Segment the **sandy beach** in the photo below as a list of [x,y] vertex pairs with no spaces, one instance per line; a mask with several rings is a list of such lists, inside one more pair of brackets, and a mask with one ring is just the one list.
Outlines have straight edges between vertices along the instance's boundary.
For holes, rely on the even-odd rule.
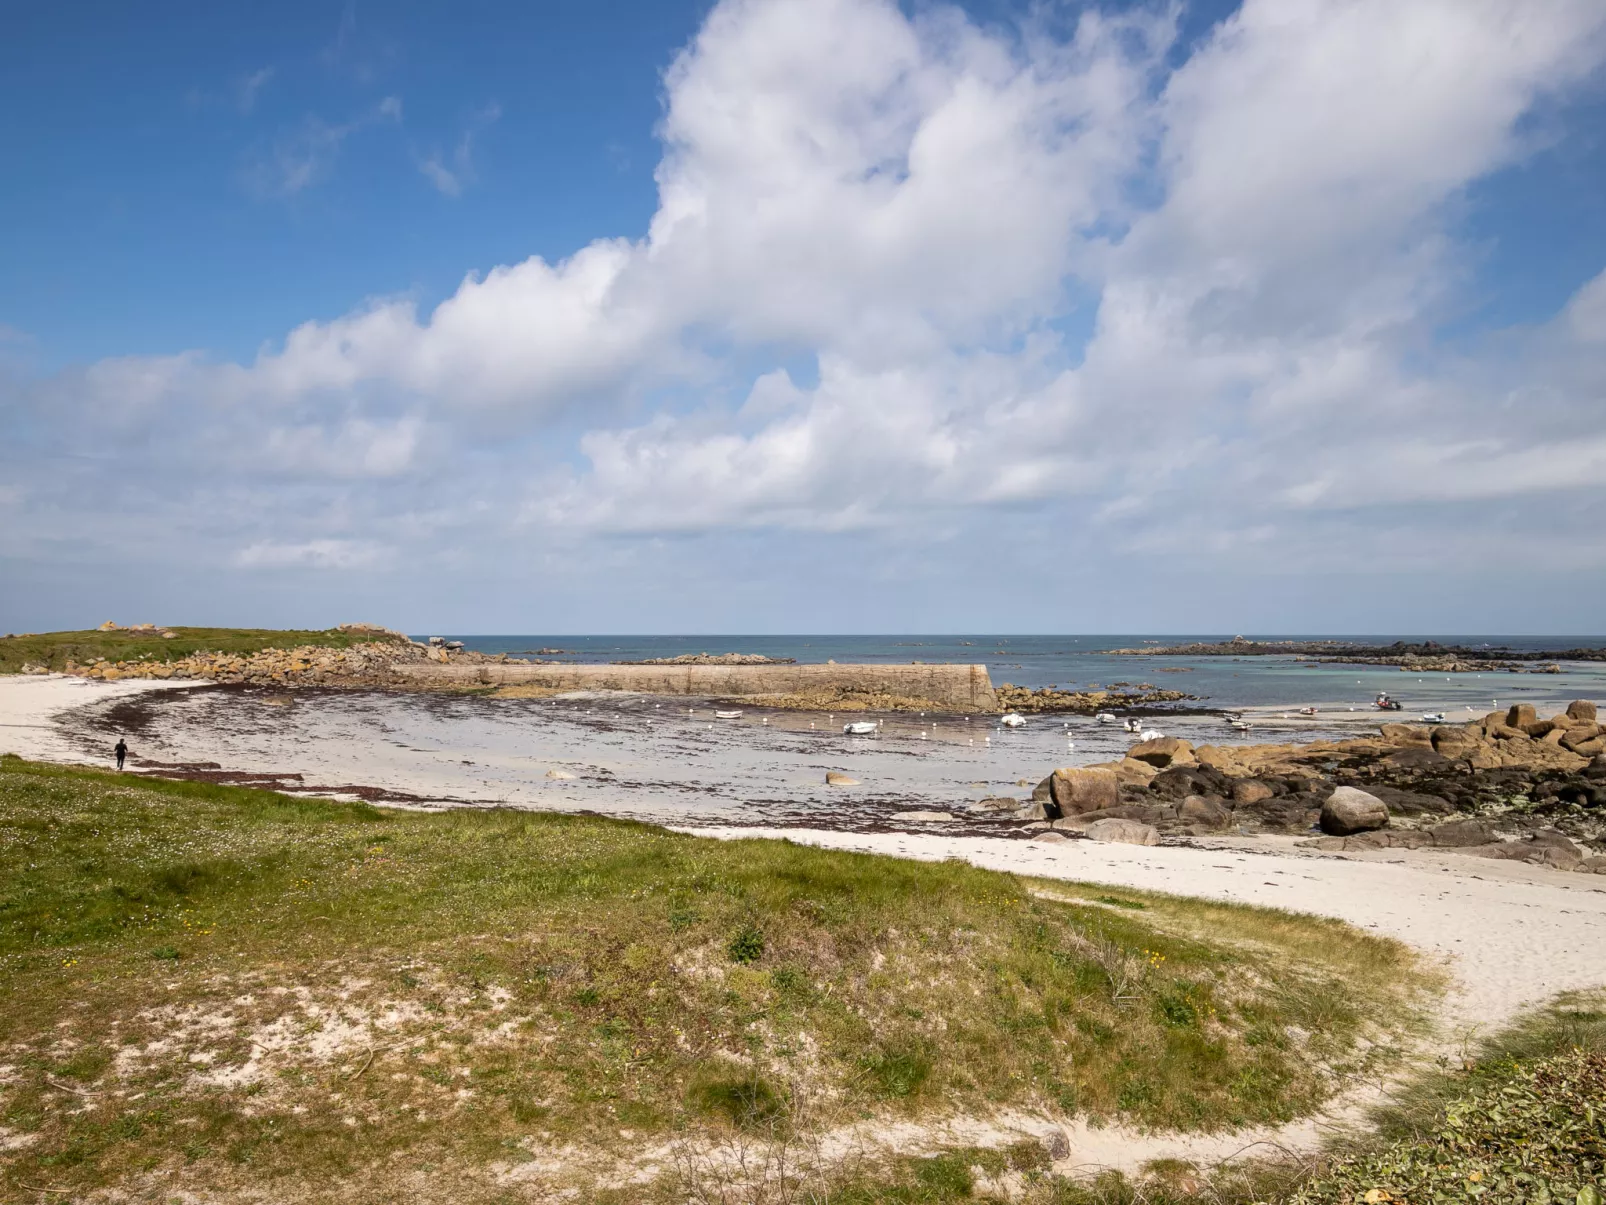
[[111,754],[112,740],[98,756],[79,739],[75,740],[56,720],[64,714],[80,707],[140,696],[147,693],[189,689],[202,683],[133,679],[108,682],[55,674],[0,676],[0,753],[12,753],[31,759],[108,766],[115,764]]
[[[987,835],[986,820],[966,813],[967,804],[992,792],[1022,794],[1019,783],[1057,763],[1097,761],[1123,746],[1127,738],[1080,721],[1078,731],[1045,719],[1013,734],[980,717],[944,732],[927,717],[908,717],[873,742],[852,743],[817,718],[753,714],[720,726],[688,706],[642,698],[592,697],[540,701],[426,700],[393,695],[285,696],[233,689],[171,694],[179,684],[143,681],[86,684],[74,678],[40,676],[0,678],[0,750],[35,758],[106,765],[117,726],[132,726],[137,754],[192,761],[207,755],[232,771],[305,778],[280,784],[330,793],[355,779],[420,806],[515,806],[634,815],[705,836],[773,838],[922,860],[956,859],[1007,872],[1281,908],[1327,916],[1407,942],[1444,967],[1451,979],[1431,1049],[1456,1054],[1556,994],[1606,983],[1606,883],[1601,877],[1427,850],[1332,854],[1297,847],[1300,837],[1212,837],[1156,847]],[[1271,1131],[1203,1138],[1072,1127],[1070,1167],[1133,1166],[1155,1157],[1222,1158],[1250,1140],[1309,1147],[1335,1118],[1347,1119],[1375,1087],[1360,1085],[1337,1101],[1335,1113]],[[948,831],[898,822],[897,811],[922,804],[954,809]],[[835,766],[862,776],[865,788],[846,792],[823,786],[824,771]],[[1219,734],[1219,719],[1192,722],[1202,733]],[[995,1121],[953,1124],[969,1135]],[[1019,1118],[1008,1124],[1029,1128],[1045,1119]],[[783,823],[753,822],[771,813]]]

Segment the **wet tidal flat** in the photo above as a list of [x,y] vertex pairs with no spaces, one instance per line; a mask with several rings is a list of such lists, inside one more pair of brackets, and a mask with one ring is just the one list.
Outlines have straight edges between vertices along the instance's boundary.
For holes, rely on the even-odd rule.
[[[1003,728],[996,717],[803,713],[742,706],[739,719],[718,719],[709,701],[635,696],[523,699],[368,691],[272,690],[229,687],[157,692],[87,703],[58,718],[64,736],[86,755],[103,756],[120,735],[129,741],[136,770],[422,807],[499,806],[560,811],[590,811],[682,826],[749,824],[863,829],[909,826],[896,814],[913,810],[950,812],[950,832],[972,826],[1000,836],[1012,823],[971,813],[971,806],[992,795],[1024,795],[1054,767],[1120,758],[1135,737],[1086,717],[1032,716],[1022,729]],[[1265,736],[1234,733],[1217,715],[1151,714],[1146,723],[1197,743],[1245,743]],[[847,720],[879,720],[875,735],[851,737],[841,730]],[[856,780],[855,786],[828,786],[825,775],[832,771]]]

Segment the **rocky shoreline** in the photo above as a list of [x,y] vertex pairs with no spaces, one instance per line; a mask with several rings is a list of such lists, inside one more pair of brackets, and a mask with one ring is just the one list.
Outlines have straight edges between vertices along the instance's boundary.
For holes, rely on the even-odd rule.
[[1035,689],[1004,683],[994,689],[1001,711],[1024,713],[1054,713],[1093,715],[1103,711],[1121,710],[1131,713],[1160,705],[1184,701],[1199,701],[1198,697],[1179,691],[1158,688],[1148,684],[1142,684],[1130,689],[1094,689],[1086,691],[1063,691],[1053,687]]
[[1084,837],[1149,845],[1167,837],[1321,832],[1308,845],[1327,851],[1429,848],[1606,874],[1606,735],[1593,702],[1578,700],[1559,715],[1541,719],[1528,704],[1463,725],[1383,724],[1376,736],[1353,740],[1226,747],[1161,737],[1138,743],[1118,762],[1055,770],[1037,785],[1030,800],[995,799],[983,805],[1002,816],[1024,821],[1042,837]]
[[1492,647],[1445,646],[1431,640],[1415,645],[1402,641],[1386,646],[1368,646],[1340,640],[1308,641],[1253,641],[1239,635],[1230,641],[1108,650],[1111,656],[1175,656],[1210,657],[1283,656],[1315,659],[1322,663],[1397,666],[1403,671],[1458,673],[1500,671],[1515,673],[1561,673],[1559,661],[1606,662],[1606,648],[1531,651]]
[[[288,649],[270,648],[251,653],[198,652],[182,657],[161,660],[151,657],[115,661],[104,659],[82,665],[69,659],[62,672],[72,676],[109,681],[122,679],[203,680],[221,684],[294,687],[303,686],[400,689],[410,684],[395,667],[399,664],[503,664],[514,661],[505,654],[491,655],[419,644],[397,633],[390,638],[339,648],[306,645]],[[27,673],[48,673],[43,667],[24,667]]]

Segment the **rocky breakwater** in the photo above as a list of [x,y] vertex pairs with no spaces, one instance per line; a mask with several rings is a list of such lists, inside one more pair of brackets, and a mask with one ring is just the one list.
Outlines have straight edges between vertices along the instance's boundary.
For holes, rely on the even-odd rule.
[[1056,770],[1039,783],[1029,801],[988,800],[987,809],[1028,822],[1029,829],[1148,844],[1169,837],[1321,832],[1309,845],[1330,852],[1432,848],[1485,857],[1524,861],[1580,872],[1606,873],[1606,735],[1593,702],[1579,700],[1558,715],[1542,718],[1525,704],[1466,725],[1383,724],[1376,736],[1351,740],[1252,746],[1200,745],[1168,736],[1136,743],[1120,761]]
[[491,657],[482,654],[433,648],[412,642],[400,634],[390,634],[384,639],[366,641],[343,648],[312,646],[264,649],[248,653],[198,652],[178,658],[159,660],[153,657],[115,661],[103,659],[85,665],[68,661],[65,673],[103,681],[130,678],[203,680],[223,684],[269,685],[287,687],[394,688],[413,684],[398,667],[433,664],[506,664],[506,655]]
[[1004,683],[995,690],[1000,710],[1024,713],[1055,713],[1091,715],[1108,710],[1128,711],[1182,701],[1193,701],[1198,697],[1179,691],[1162,689],[1146,683],[1134,685],[1117,684],[1108,689],[1091,688],[1084,691],[1067,691],[1053,687],[1034,689]]
[[1499,670],[1516,673],[1561,673],[1560,661],[1606,661],[1606,648],[1579,648],[1546,651],[1516,650],[1486,646],[1474,648],[1443,645],[1431,640],[1416,644],[1399,641],[1387,646],[1369,646],[1342,640],[1299,641],[1295,640],[1254,641],[1238,635],[1229,641],[1113,649],[1108,655],[1214,657],[1283,656],[1329,663],[1395,666],[1403,671],[1460,673]]

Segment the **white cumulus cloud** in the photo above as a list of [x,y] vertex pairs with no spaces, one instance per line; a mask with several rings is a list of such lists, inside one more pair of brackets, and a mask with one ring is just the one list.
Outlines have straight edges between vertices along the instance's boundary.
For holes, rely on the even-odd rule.
[[[1249,0],[1194,45],[1179,48],[1173,7],[1086,10],[1068,30],[1037,17],[1013,29],[979,25],[951,6],[906,13],[890,0],[721,0],[666,73],[657,209],[646,229],[467,275],[453,295],[426,311],[410,298],[374,298],[339,318],[302,323],[247,364],[215,363],[199,353],[107,361],[37,385],[42,447],[65,415],[167,434],[152,460],[198,452],[194,476],[154,484],[131,468],[124,496],[182,528],[203,484],[231,515],[278,488],[293,535],[243,541],[238,567],[379,565],[397,520],[464,559],[559,542],[772,533],[802,542],[857,532],[933,541],[986,530],[1002,514],[1093,560],[1217,558],[1249,575],[1282,572],[1291,545],[1319,543],[1333,565],[1460,564],[1467,551],[1452,508],[1497,501],[1507,509],[1482,537],[1519,561],[1597,529],[1606,504],[1606,450],[1593,433],[1606,393],[1606,273],[1548,319],[1477,342],[1442,340],[1440,326],[1465,308],[1475,255],[1458,237],[1458,206],[1471,186],[1531,154],[1533,113],[1592,84],[1606,56],[1606,9],[1590,0]],[[270,165],[275,193],[305,188],[338,149],[342,128],[302,131]],[[470,142],[418,165],[445,193],[456,193],[473,169]],[[29,497],[81,478],[65,459],[55,481],[32,482]],[[1599,538],[1577,560],[1606,563]]]

